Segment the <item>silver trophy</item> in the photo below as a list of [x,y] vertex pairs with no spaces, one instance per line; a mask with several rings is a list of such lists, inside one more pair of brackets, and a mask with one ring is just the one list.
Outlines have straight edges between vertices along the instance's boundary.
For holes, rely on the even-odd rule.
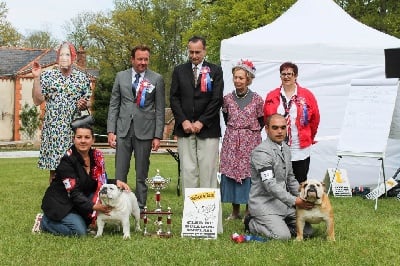
[[[143,214],[144,224],[144,235],[152,236],[155,235],[161,237],[171,237],[172,235],[171,229],[172,221],[171,217],[172,213],[170,207],[167,208],[167,211],[163,211],[161,205],[161,194],[160,190],[165,189],[170,182],[170,178],[165,178],[160,175],[160,172],[157,168],[157,173],[154,177],[145,179],[151,190],[152,189],[155,190],[155,211],[148,211],[147,206],[145,206]],[[156,215],[157,219],[154,223],[157,228],[156,233],[152,233],[148,232],[147,228],[149,219],[148,220],[148,215]],[[165,232],[163,229],[163,216],[167,216],[167,229]]]
[[158,191],[167,187],[167,186],[170,182],[170,178],[167,179],[161,176],[160,173],[159,169],[157,169],[157,173],[154,177],[146,179],[146,183],[150,185],[150,188],[155,190]]

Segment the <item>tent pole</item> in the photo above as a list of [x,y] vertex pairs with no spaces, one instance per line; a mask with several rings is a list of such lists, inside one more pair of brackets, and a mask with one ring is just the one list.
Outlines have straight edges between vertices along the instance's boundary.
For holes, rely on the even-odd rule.
[[338,169],[340,160],[343,157],[339,155],[338,154],[338,159],[336,167],[332,176],[330,179],[329,186],[327,194],[328,194],[329,196],[330,192],[332,186],[332,182],[334,181],[336,174],[336,173]]

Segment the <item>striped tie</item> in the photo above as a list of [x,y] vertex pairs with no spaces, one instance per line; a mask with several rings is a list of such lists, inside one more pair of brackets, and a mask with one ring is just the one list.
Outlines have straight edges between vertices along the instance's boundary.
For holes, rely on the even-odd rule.
[[288,114],[286,118],[287,124],[287,142],[288,146],[291,146],[292,142],[291,127],[291,121],[290,114]]
[[291,120],[290,111],[292,103],[296,100],[296,95],[293,95],[290,99],[288,104],[286,98],[286,97],[281,94],[282,102],[285,110],[285,114],[284,115],[286,119],[287,123],[287,136],[286,141],[289,147],[292,143],[291,124]]
[[132,90],[134,98],[136,97],[136,90],[139,83],[140,75],[141,74],[137,73],[135,75],[135,79],[132,85]]
[[197,84],[198,76],[198,71],[197,73],[198,68],[199,67],[195,66],[193,68],[194,81],[195,85]]

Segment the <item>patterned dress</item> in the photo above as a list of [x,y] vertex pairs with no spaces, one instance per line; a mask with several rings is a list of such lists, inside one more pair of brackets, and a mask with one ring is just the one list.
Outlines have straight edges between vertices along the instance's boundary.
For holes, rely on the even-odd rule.
[[86,74],[74,68],[69,76],[64,76],[59,69],[53,69],[45,71],[41,74],[40,80],[42,91],[46,101],[46,105],[41,138],[40,155],[38,163],[39,168],[44,169],[55,170],[64,154],[71,146],[73,133],[70,125],[77,108],[76,102],[83,97],[89,99],[91,95],[90,81]]
[[[234,93],[229,94],[225,96],[222,111],[227,114],[227,121],[225,134],[223,140],[220,157],[220,171],[224,180],[221,183],[221,193],[223,202],[231,202],[239,204],[247,203],[250,181],[251,172],[250,167],[250,156],[251,152],[257,145],[261,143],[261,127],[258,119],[263,117],[263,98],[256,93],[250,91],[246,97],[250,97],[244,106],[238,101],[246,101],[246,98],[237,98]],[[242,183],[248,183],[243,187]]]

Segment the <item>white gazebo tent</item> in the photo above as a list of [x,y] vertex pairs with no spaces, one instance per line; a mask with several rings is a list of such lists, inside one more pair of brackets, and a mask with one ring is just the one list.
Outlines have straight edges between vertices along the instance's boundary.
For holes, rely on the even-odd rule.
[[[295,4],[277,19],[268,25],[222,41],[221,46],[221,62],[224,73],[225,87],[225,93],[229,93],[233,88],[231,69],[234,64],[241,59],[248,59],[253,61],[256,67],[256,78],[250,87],[264,98],[269,91],[280,85],[279,70],[280,64],[286,61],[291,61],[297,64],[299,68],[298,82],[312,91],[316,97],[320,108],[321,120],[317,138],[318,143],[313,146],[309,176],[322,180],[328,168],[336,168],[338,159],[336,153],[338,141],[342,126],[350,88],[351,79],[385,79],[385,64],[384,49],[389,48],[400,47],[400,39],[378,31],[359,22],[351,17],[332,0],[298,0]],[[344,158],[338,167],[346,169],[352,185],[356,186],[376,184],[380,169],[380,162],[370,158]],[[396,102],[391,131],[387,144],[385,168],[388,176],[392,175],[400,165],[400,111]]]

